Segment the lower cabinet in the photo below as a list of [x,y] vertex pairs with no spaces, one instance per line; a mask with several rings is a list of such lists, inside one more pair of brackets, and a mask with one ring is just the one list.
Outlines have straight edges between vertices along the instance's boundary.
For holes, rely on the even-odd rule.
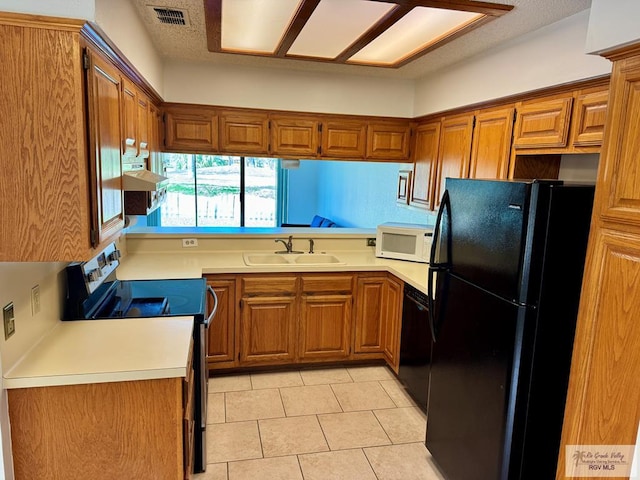
[[239,358],[241,364],[272,363],[288,363],[295,360],[295,307],[296,299],[292,296],[275,296],[273,297],[243,297],[240,304],[241,309],[240,330],[240,353]]
[[207,275],[207,282],[218,295],[218,309],[209,330],[208,369],[228,369],[247,366],[326,362],[373,359],[386,359],[392,368],[397,369],[402,295],[402,282],[387,273],[330,273],[218,275]]
[[[237,365],[236,344],[237,335],[235,331],[236,315],[236,281],[235,276],[213,276],[207,279],[207,285],[213,288],[218,300],[216,314],[208,330],[208,339],[207,362],[209,368],[229,368]],[[213,305],[208,303],[208,313],[212,311]],[[208,302],[210,302],[210,296],[208,296]]]
[[11,389],[7,390],[15,480],[90,478],[94,480],[105,480],[138,478],[175,480],[191,478],[193,450],[193,383],[192,379],[177,378]]

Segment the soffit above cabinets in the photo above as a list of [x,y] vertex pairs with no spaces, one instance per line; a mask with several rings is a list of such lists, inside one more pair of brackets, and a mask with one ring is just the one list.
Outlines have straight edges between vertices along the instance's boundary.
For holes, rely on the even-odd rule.
[[434,49],[512,10],[514,6],[469,0],[230,0],[204,0],[208,51],[218,53],[228,53],[368,66],[397,68],[407,64]]

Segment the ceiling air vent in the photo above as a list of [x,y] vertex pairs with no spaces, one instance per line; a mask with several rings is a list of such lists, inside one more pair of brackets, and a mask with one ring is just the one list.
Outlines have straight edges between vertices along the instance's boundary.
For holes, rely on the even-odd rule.
[[155,13],[156,16],[159,23],[169,25],[178,25],[182,26],[187,25],[188,22],[186,12],[184,11],[172,8],[156,7],[151,7]]

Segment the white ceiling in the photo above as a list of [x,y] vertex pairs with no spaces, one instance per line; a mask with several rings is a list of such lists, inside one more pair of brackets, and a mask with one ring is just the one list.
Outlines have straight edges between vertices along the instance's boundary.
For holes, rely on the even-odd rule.
[[[454,40],[402,67],[395,69],[364,66],[334,64],[292,59],[287,59],[208,52],[203,0],[130,0],[136,8],[159,53],[163,58],[212,63],[218,65],[242,65],[271,68],[376,76],[392,78],[414,79],[463,60],[508,40],[537,29],[579,12],[590,7],[591,0],[498,0],[502,4],[515,5],[512,11]],[[161,25],[157,20],[153,11],[149,6],[176,8],[187,11],[188,26]]]

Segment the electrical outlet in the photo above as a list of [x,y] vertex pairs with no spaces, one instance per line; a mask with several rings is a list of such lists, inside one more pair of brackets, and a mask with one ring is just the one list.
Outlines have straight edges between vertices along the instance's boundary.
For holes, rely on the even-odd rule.
[[5,340],[12,336],[15,332],[14,306],[12,302],[3,308],[3,319],[5,336]]
[[186,239],[182,239],[182,244],[183,248],[187,248],[196,247],[198,246],[198,239],[194,238],[184,238]]
[[367,241],[367,246],[376,246],[376,239],[374,238],[368,238]]
[[31,290],[31,306],[32,316],[34,316],[40,312],[40,292],[39,285],[35,285]]

